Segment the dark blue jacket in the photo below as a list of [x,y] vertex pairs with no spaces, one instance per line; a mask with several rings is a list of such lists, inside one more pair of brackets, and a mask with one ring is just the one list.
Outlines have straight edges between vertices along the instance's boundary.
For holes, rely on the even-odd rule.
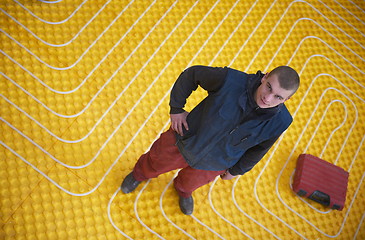
[[[190,130],[185,132],[184,136],[177,135],[177,146],[187,162],[192,168],[207,170],[223,170],[228,169],[232,175],[243,174],[251,169],[266,153],[277,139],[288,127],[292,123],[292,118],[284,104],[268,109],[262,109],[258,107],[254,100],[253,94],[261,83],[262,73],[248,74],[229,68],[214,68],[199,66],[195,66],[186,70],[178,79],[171,93],[170,103],[171,109],[183,109],[186,99],[199,85],[208,91],[208,96],[202,101],[189,113],[187,120]],[[199,80],[199,76],[205,73],[204,80]],[[213,79],[209,82],[208,76]]]

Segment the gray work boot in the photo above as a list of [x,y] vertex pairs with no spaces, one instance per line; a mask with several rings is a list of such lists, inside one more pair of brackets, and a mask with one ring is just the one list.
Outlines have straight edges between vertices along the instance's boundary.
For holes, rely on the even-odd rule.
[[186,215],[191,215],[193,213],[194,203],[192,196],[188,197],[189,198],[184,198],[180,196],[179,197],[179,205],[182,212]]
[[122,192],[126,194],[131,192],[135,190],[141,182],[136,180],[133,175],[133,172],[132,172],[128,174],[123,181],[121,188]]

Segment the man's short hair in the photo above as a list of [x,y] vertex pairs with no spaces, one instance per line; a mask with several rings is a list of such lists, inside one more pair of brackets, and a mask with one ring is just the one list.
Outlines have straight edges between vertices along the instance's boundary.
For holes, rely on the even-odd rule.
[[270,72],[268,76],[275,75],[277,75],[279,83],[281,88],[288,90],[293,90],[293,94],[296,92],[299,87],[300,83],[300,78],[297,72],[292,68],[288,66],[281,66],[277,67]]

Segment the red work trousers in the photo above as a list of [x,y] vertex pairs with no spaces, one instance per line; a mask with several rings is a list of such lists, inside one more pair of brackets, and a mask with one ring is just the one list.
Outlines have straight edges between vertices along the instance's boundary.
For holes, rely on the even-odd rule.
[[159,175],[173,170],[182,168],[179,172],[177,177],[174,180],[174,187],[180,196],[186,198],[191,196],[193,191],[202,186],[214,180],[215,177],[225,172],[225,170],[219,171],[198,170],[189,166],[176,145],[176,139],[174,131],[171,128],[162,134],[158,140],[156,140],[149,151],[141,156],[137,162],[133,170],[133,175],[136,180],[142,181],[159,176]]

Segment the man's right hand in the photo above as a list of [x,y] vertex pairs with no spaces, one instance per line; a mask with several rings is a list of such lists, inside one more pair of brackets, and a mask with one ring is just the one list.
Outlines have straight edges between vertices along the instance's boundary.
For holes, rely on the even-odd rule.
[[171,124],[171,128],[175,131],[180,135],[183,136],[183,125],[187,131],[188,129],[189,131],[188,125],[186,120],[187,116],[189,113],[185,111],[183,113],[175,114],[170,114]]

